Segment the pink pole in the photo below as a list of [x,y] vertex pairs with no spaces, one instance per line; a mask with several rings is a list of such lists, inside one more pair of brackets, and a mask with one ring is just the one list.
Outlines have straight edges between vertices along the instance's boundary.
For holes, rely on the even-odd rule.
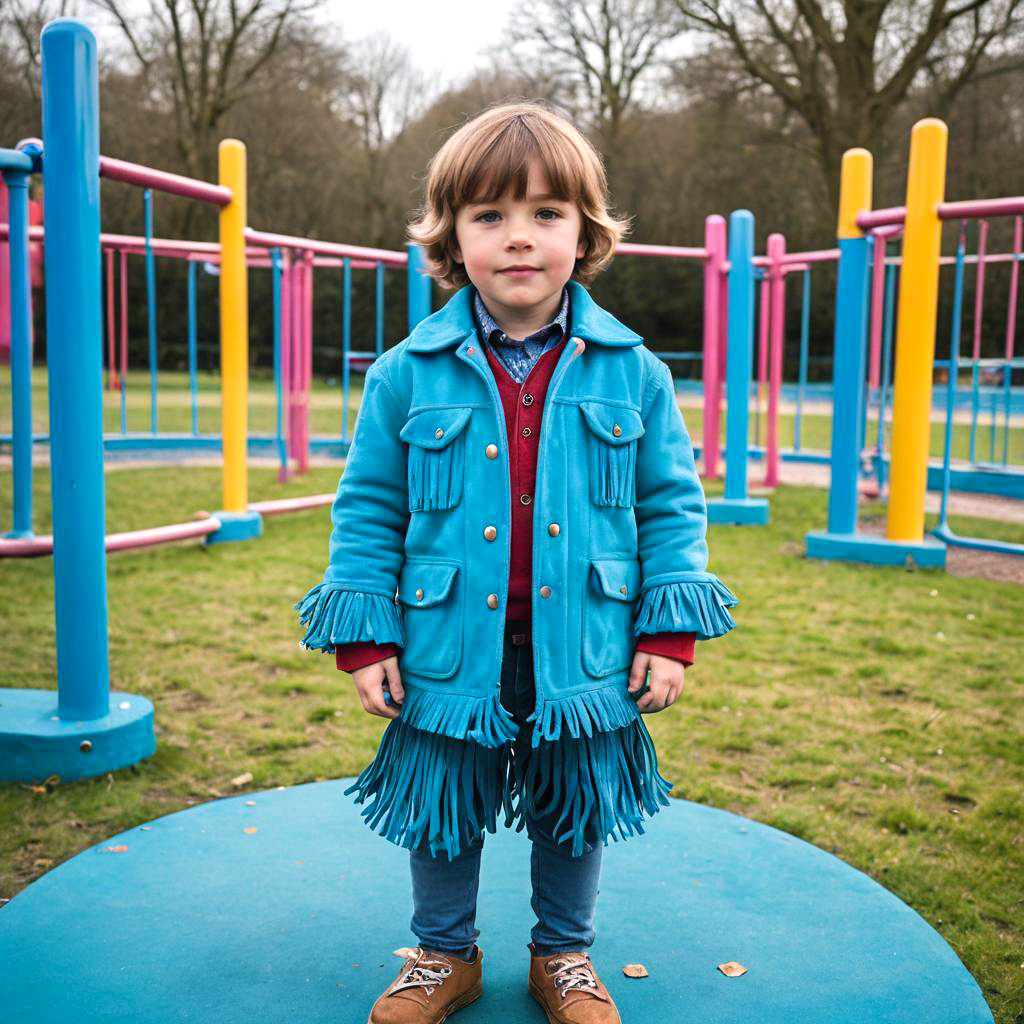
[[882,344],[882,334],[884,303],[886,238],[880,233],[875,233],[874,242],[871,287],[869,375],[869,389],[876,392],[880,386],[880,368]]
[[[714,399],[715,408],[721,410],[722,406],[727,364],[728,332],[728,274],[726,257],[728,252],[727,226],[722,229],[722,250],[723,258],[719,289],[719,313],[718,318],[719,328],[717,382]],[[720,458],[721,454],[720,442],[716,449],[716,458]],[[721,423],[720,416],[717,425]]]
[[282,250],[280,291],[281,297],[280,320],[280,384],[283,407],[282,414],[282,427],[285,437],[285,465],[279,468],[279,482],[285,482],[289,476],[289,465],[291,429],[290,411],[291,407],[290,385],[291,363],[291,299],[290,292],[291,270],[291,254],[289,250]]
[[768,292],[770,296],[770,372],[766,434],[765,469],[764,486],[777,487],[779,482],[778,409],[782,377],[785,310],[785,290],[786,278],[781,262],[785,249],[785,239],[782,234],[774,233],[768,237],[767,250],[771,263],[766,279],[770,285]]
[[289,371],[287,379],[288,395],[288,420],[289,424],[288,451],[290,459],[296,459],[300,442],[297,433],[297,380],[300,346],[300,313],[298,297],[298,288],[299,260],[293,256],[288,276],[289,310],[289,344],[290,350]]
[[106,326],[108,358],[108,390],[118,390],[117,373],[116,329],[115,322],[114,297],[114,254],[112,250],[107,250],[105,267],[106,273]]
[[120,386],[127,387],[128,333],[127,268],[127,255],[123,250],[120,254],[120,369],[121,377]]
[[310,400],[312,376],[313,324],[313,253],[307,253],[303,263],[304,341],[303,351],[304,359],[302,367],[302,446],[300,454],[300,464],[302,472],[307,472],[309,468],[310,444]]
[[[1008,361],[1013,358],[1015,346],[1015,322],[1017,299],[1019,264],[1019,260],[1015,258],[1011,266],[1011,276],[1008,305],[1007,328],[1005,347],[1005,357]],[[1022,217],[1016,216],[1014,224],[1014,239],[1013,248],[1015,257],[1020,254],[1022,243]]]
[[[105,551],[112,552],[147,547],[205,536],[221,528],[221,521],[215,517],[208,517],[198,521],[107,535],[105,539]],[[0,557],[35,557],[53,554],[53,535],[44,535],[22,540],[11,540],[0,538]]]
[[722,266],[725,255],[726,221],[721,215],[709,215],[705,221],[705,246],[708,255],[704,263],[703,385],[703,413],[702,450],[705,478],[714,479],[718,474],[720,401],[719,350],[721,302],[719,293],[723,288]]
[[[770,282],[767,272],[761,279],[759,291],[758,371],[756,395],[756,415],[759,428],[761,423],[762,413],[763,394],[767,380],[770,301]],[[760,441],[760,429],[757,435]]]
[[[10,314],[11,302],[10,279],[10,255],[9,244],[5,237],[0,243],[0,363],[7,366],[10,362],[11,344],[11,325]],[[0,182],[0,219],[5,225],[9,223],[8,192],[6,185]]]
[[979,246],[976,279],[976,289],[974,319],[973,358],[976,362],[980,358],[981,340],[981,321],[983,305],[985,278],[985,264],[989,223],[987,220],[982,220],[979,225]]

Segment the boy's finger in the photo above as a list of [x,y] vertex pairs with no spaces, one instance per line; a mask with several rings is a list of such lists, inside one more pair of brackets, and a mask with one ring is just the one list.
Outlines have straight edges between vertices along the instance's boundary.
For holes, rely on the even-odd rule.
[[396,664],[386,666],[386,682],[392,698],[396,702],[400,704],[404,701],[405,694],[401,679],[400,672]]

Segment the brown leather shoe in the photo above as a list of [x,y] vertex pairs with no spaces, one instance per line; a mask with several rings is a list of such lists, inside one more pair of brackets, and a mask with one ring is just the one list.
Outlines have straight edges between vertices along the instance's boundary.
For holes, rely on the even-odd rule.
[[582,951],[541,956],[535,955],[532,942],[529,978],[529,992],[545,1011],[549,1024],[621,1024],[621,1019],[614,1001],[599,978],[588,954]]
[[453,1013],[482,996],[482,951],[477,945],[475,962],[469,963],[456,957],[416,948],[414,954],[406,959],[397,977],[372,1006],[367,1024],[439,1024]]

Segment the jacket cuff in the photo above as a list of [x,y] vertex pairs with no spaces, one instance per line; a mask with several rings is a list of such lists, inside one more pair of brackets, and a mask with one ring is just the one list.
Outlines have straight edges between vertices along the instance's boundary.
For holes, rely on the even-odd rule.
[[337,644],[367,641],[379,644],[388,643],[405,644],[404,630],[398,607],[393,597],[343,588],[326,582],[315,585],[295,606],[299,613],[300,622],[307,630],[300,643],[303,648],[321,650],[325,653],[334,653]]
[[636,640],[635,651],[642,652],[675,659],[680,661],[689,668],[694,662],[696,633],[692,632],[664,632],[652,634],[643,634]]
[[371,642],[353,642],[355,643],[337,644],[336,649],[336,665],[339,670],[350,672],[397,655],[400,649],[397,645],[390,643],[378,644]]
[[638,610],[634,626],[634,634],[638,639],[642,633],[679,632],[696,632],[697,639],[705,640],[720,636],[735,628],[736,624],[728,609],[739,603],[735,595],[711,573],[704,571],[681,571],[656,575],[644,581]]

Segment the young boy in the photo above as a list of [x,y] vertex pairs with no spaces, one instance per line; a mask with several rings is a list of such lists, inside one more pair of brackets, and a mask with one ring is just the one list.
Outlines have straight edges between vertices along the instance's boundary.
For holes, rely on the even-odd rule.
[[417,949],[370,1011],[370,1023],[437,1022],[482,995],[482,957],[474,921],[484,829],[495,833],[498,810],[530,836],[534,912],[528,986],[551,1022],[618,1023],[620,1014],[590,960],[602,849],[611,838],[644,833],[643,819],[669,800],[641,714],[663,710],[678,699],[696,640],[720,636],[736,625],[728,611],[737,600],[707,569],[706,505],[669,371],[630,330],[594,303],[583,286],[609,263],[626,223],[610,214],[601,158],[571,124],[536,103],[492,107],[453,134],[430,163],[424,208],[408,234],[425,249],[430,273],[457,294],[370,368],[346,468],[334,503],[329,569],[299,605],[305,646],[336,653],[338,667],[351,672],[365,710],[390,719],[376,757],[351,787],[369,825],[410,852]]

